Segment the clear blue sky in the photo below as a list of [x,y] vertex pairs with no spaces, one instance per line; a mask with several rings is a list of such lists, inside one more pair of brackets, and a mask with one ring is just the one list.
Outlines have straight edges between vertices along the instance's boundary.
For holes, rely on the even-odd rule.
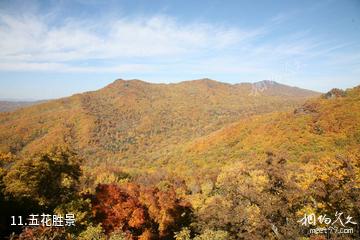
[[252,82],[268,79],[295,86],[321,91],[326,91],[334,87],[345,88],[352,87],[360,84],[360,0],[291,1],[219,0],[206,1],[148,0],[109,1],[97,0],[47,1],[14,1],[0,0],[0,98],[33,99],[57,98],[79,92],[98,89],[118,78],[129,79],[141,79],[151,82],[175,82],[206,77],[229,83]]

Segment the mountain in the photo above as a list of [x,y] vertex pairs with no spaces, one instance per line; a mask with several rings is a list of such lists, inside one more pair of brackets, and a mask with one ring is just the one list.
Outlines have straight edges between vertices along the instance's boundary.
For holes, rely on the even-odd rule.
[[300,105],[310,98],[320,96],[317,92],[291,87],[271,81],[264,81],[256,83],[227,84],[208,79],[188,81],[172,84],[153,84],[138,80],[123,80],[119,79],[102,89],[27,107],[10,113],[0,113],[0,150],[21,153],[36,151],[51,145],[68,144],[77,150],[92,163],[104,162],[109,161],[127,165],[142,164],[164,157],[174,147],[198,137],[204,136],[242,118],[271,112],[288,110]]
[[6,112],[13,111],[20,108],[29,106],[37,104],[44,102],[45,101],[0,101],[0,112]]

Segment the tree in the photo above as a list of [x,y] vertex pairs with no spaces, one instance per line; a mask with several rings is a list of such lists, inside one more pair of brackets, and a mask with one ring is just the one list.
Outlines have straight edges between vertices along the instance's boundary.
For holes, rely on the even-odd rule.
[[205,230],[202,234],[195,237],[194,240],[230,240],[231,238],[227,232],[225,231],[218,230],[218,231],[209,230]]
[[254,167],[248,167],[240,163],[224,169],[218,178],[213,196],[208,199],[205,205],[197,214],[198,219],[197,230],[204,233],[207,230],[219,230],[226,231],[232,237],[236,239],[251,239],[292,238],[299,235],[296,222],[297,220],[295,215],[300,206],[301,191],[297,187],[293,179],[289,177],[288,173],[289,168],[286,163],[285,159],[274,156],[272,153],[268,153],[266,161]]
[[4,178],[5,188],[7,194],[20,199],[34,199],[38,205],[43,207],[46,209],[53,209],[58,205],[71,200],[76,192],[77,183],[81,174],[80,165],[80,158],[73,152],[67,148],[55,147],[49,151],[32,155],[32,156],[19,159],[9,170]]
[[4,177],[7,173],[7,169],[10,163],[11,164],[14,160],[14,156],[10,153],[8,153],[0,152],[0,213],[1,211],[0,218],[0,238],[3,237],[7,236],[9,234],[8,225],[8,218],[9,214],[5,214],[8,213],[10,209],[14,208],[14,203],[13,205],[11,200],[5,198],[5,188]]
[[176,232],[174,236],[175,240],[190,240],[191,238],[191,232],[189,228],[186,227],[182,229],[180,230],[182,231]]
[[114,184],[108,185],[99,185],[96,189],[96,193],[92,200],[93,208],[96,220],[101,223],[106,233],[108,234],[116,230],[120,230],[131,235],[133,237],[139,237],[139,239],[162,239],[172,237],[174,232],[179,230],[184,226],[189,224],[190,212],[191,210],[189,205],[177,197],[173,189],[166,192],[160,191],[156,188],[144,188],[132,183],[128,183],[120,186]]
[[66,231],[62,228],[38,226],[40,227],[29,227],[25,228],[21,234],[12,238],[14,240],[46,240],[50,239],[55,240],[69,240],[73,239],[70,234],[66,233]]
[[[35,154],[28,157],[12,156],[13,160],[4,164],[4,159],[9,159],[8,155],[0,155],[2,164],[1,171],[0,187],[2,190],[0,194],[1,207],[0,227],[4,221],[5,226],[5,230],[0,233],[5,236],[13,232],[17,233],[22,231],[21,226],[9,226],[10,216],[21,216],[25,217],[33,213],[43,213],[52,214],[54,209],[59,205],[69,202],[77,197],[77,186],[78,180],[81,174],[80,167],[80,160],[75,153],[64,147],[56,147],[44,152]],[[32,229],[35,231],[29,230],[24,230],[23,235],[30,234],[39,234],[43,231],[46,236],[47,232],[40,229]],[[50,230],[49,234],[53,234]]]
[[86,230],[80,233],[77,239],[82,240],[105,240],[106,238],[106,234],[105,236],[104,231],[101,226],[102,225],[93,226],[89,225]]
[[[350,156],[339,155],[331,159],[322,159],[319,165],[315,167],[315,179],[310,185],[307,191],[308,199],[307,203],[313,209],[315,214],[319,214],[326,215],[333,218],[336,212],[343,212],[344,215],[353,217],[353,219],[360,219],[360,159],[358,155]],[[355,228],[354,233],[347,236],[355,238],[360,237],[360,231],[359,222],[356,220],[357,224],[353,227]]]

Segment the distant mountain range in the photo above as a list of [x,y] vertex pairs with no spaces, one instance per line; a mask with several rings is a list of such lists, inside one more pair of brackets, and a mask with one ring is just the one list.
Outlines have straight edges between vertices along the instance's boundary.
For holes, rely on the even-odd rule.
[[20,108],[29,106],[45,102],[45,100],[35,101],[20,101],[0,100],[0,112],[8,112],[13,111]]

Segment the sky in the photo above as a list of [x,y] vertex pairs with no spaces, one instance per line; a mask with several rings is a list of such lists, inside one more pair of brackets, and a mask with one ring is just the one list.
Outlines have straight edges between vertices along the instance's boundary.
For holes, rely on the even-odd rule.
[[324,92],[336,87],[346,89],[360,84],[360,0],[354,0],[279,1],[255,0],[151,0],[120,0],[116,1],[90,0],[24,1],[0,0],[0,99],[28,100],[58,98],[81,92],[99,89],[119,78],[126,79],[139,79],[149,82],[160,83],[171,83],[194,79],[209,78],[228,83],[253,82],[264,80],[272,80],[281,83]]

